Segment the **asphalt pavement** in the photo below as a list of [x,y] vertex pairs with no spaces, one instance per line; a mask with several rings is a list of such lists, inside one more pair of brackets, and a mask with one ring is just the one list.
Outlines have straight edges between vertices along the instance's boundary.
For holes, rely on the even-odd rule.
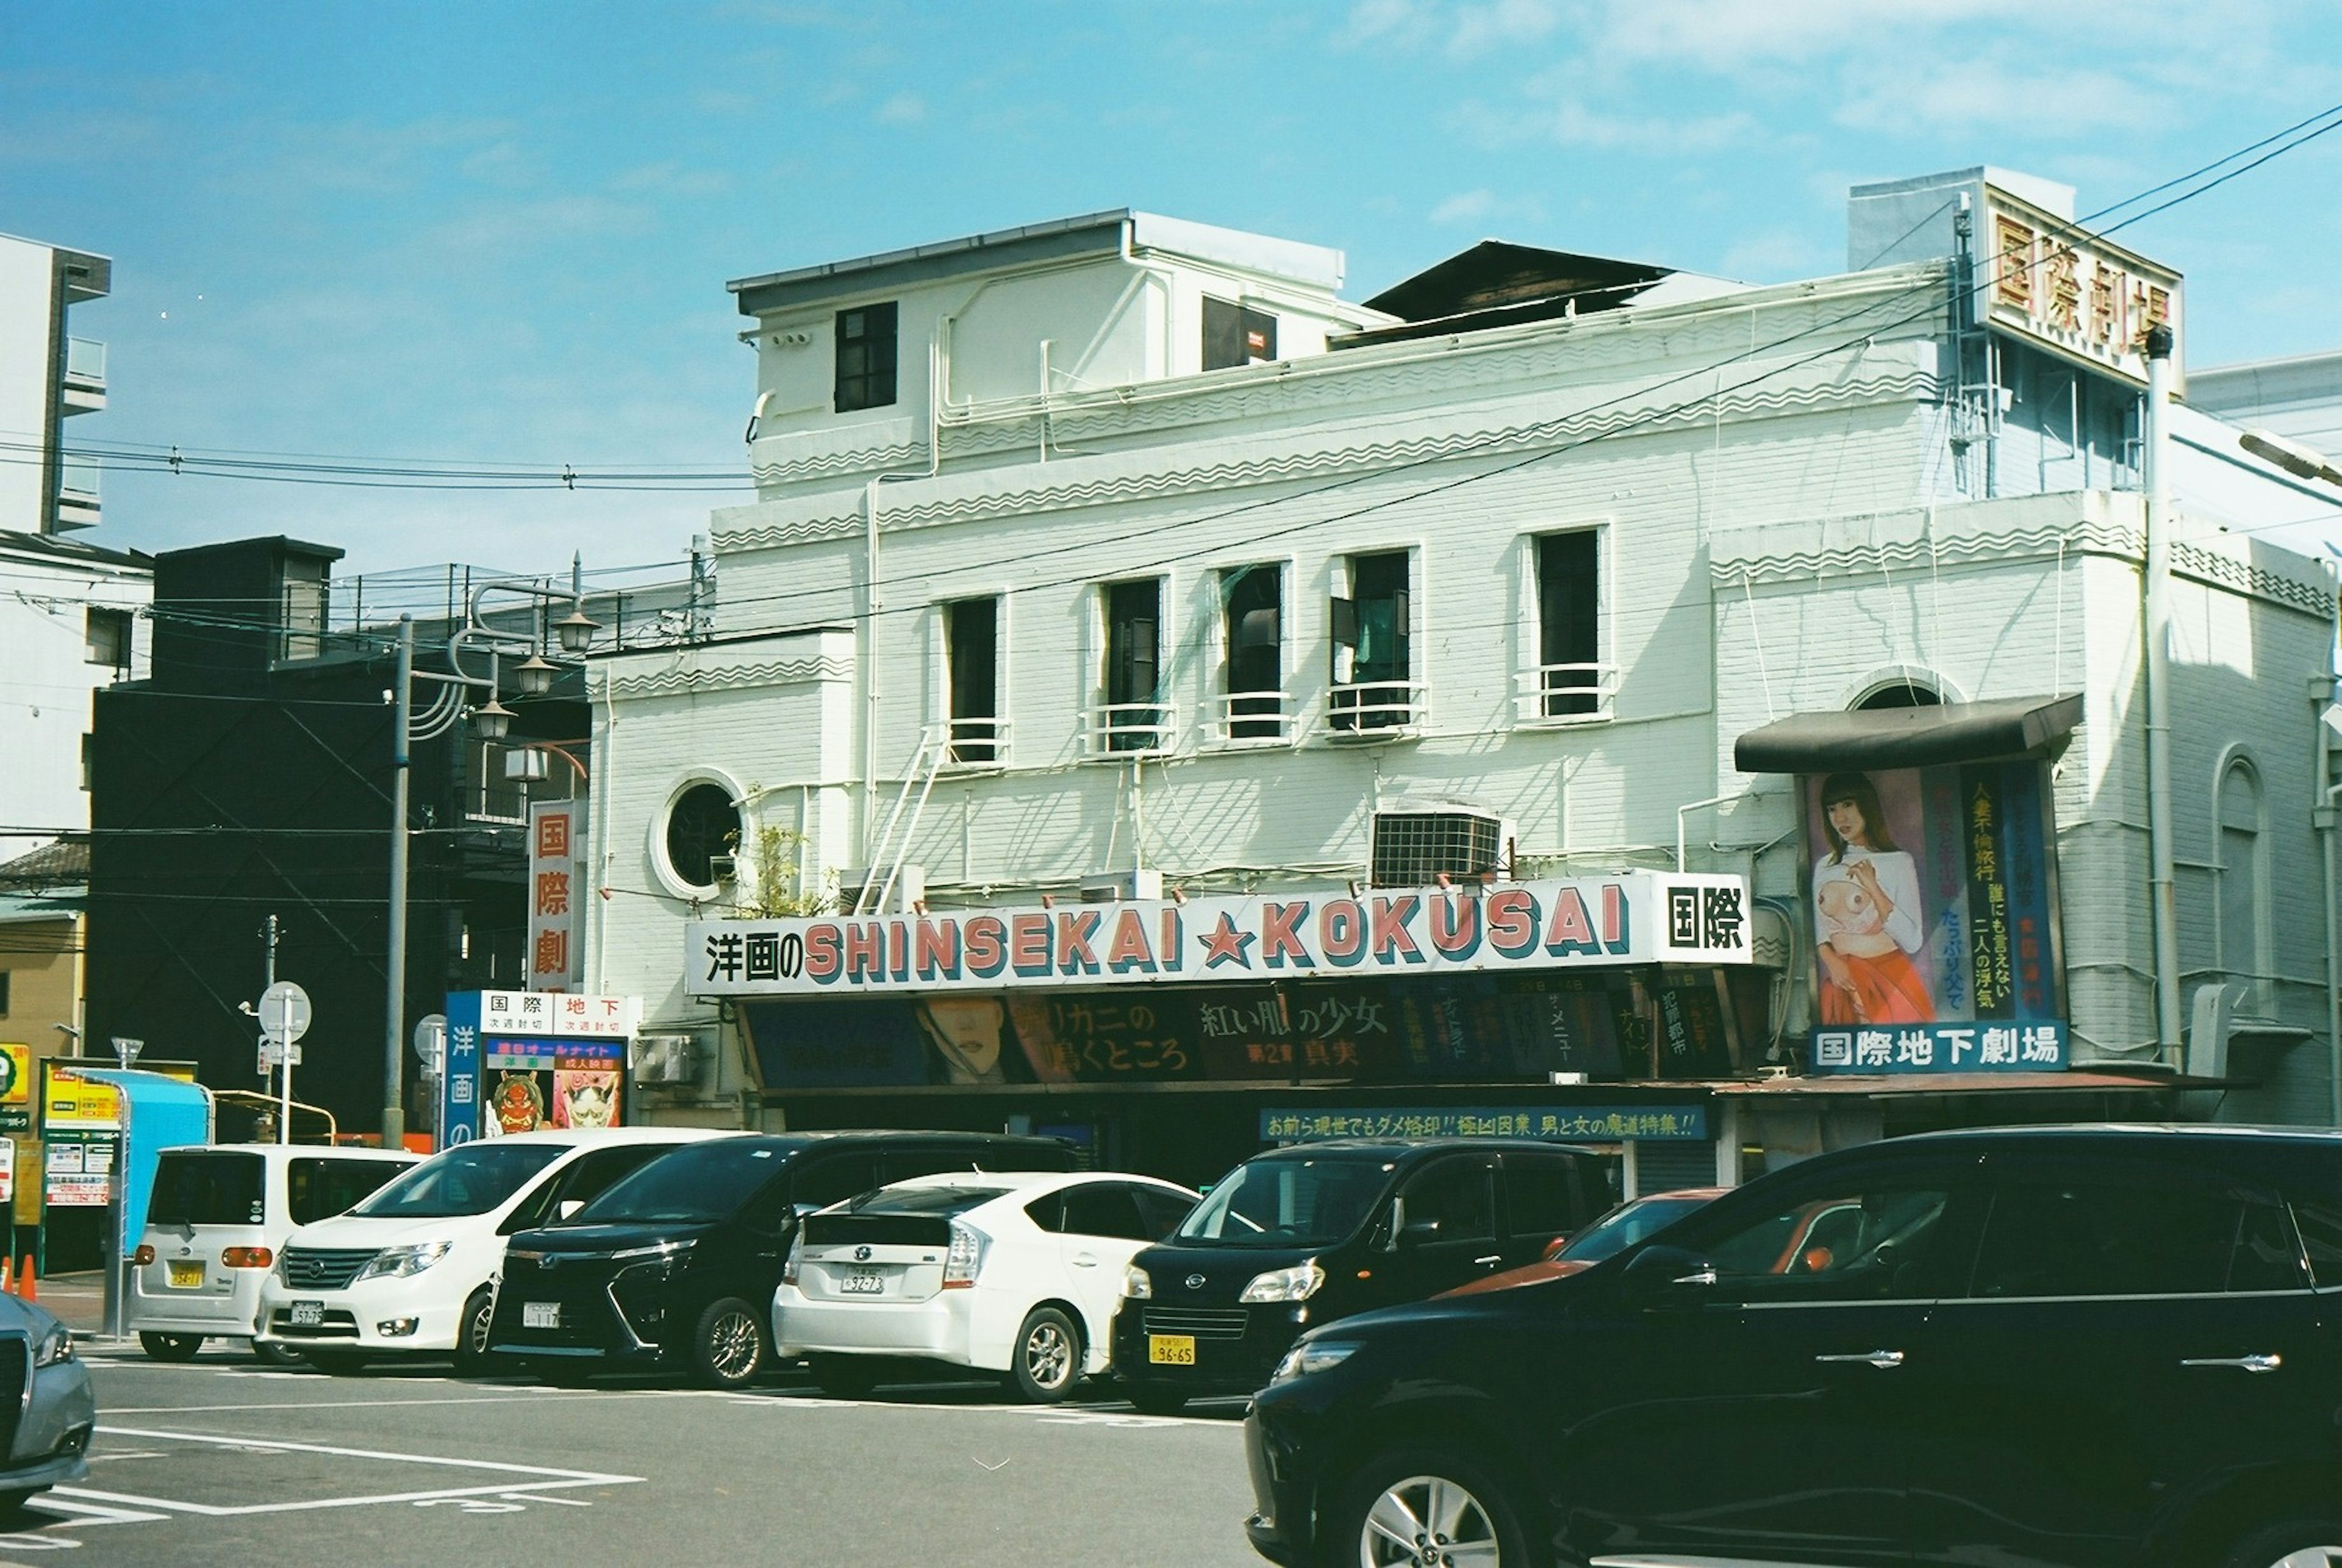
[[234,1342],[214,1341],[195,1363],[165,1365],[102,1333],[96,1278],[66,1276],[40,1285],[40,1299],[81,1331],[101,1410],[89,1480],[38,1499],[0,1527],[0,1568],[40,1563],[231,1568],[342,1561],[442,1568],[450,1563],[574,1568],[581,1563],[816,1562],[826,1564],[1213,1565],[1256,1563],[1240,1530],[1248,1505],[1237,1401],[1171,1420],[1141,1415],[1093,1384],[1096,1396],[1049,1408],[1002,1404],[996,1384],[959,1381],[886,1390],[868,1402],[830,1401],[789,1372],[743,1394],[718,1394],[635,1380],[554,1388],[515,1377],[457,1381],[443,1363],[345,1377],[261,1366]]

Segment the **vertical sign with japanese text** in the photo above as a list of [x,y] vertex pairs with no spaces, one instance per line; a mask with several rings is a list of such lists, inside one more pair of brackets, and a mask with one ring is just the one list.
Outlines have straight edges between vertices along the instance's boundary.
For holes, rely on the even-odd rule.
[[586,807],[580,801],[536,801],[529,806],[528,926],[525,953],[527,991],[567,994],[583,988],[583,894],[587,882],[584,863]]

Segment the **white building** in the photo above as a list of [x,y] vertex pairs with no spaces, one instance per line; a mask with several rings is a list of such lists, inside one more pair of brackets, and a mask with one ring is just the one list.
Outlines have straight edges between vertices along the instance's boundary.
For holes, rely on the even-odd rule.
[[68,311],[109,292],[111,263],[102,256],[0,235],[0,862],[32,850],[64,831],[87,828],[83,754],[95,688],[144,671],[146,647],[136,620],[151,597],[151,568],[144,558],[69,536],[100,521],[96,464],[69,453],[65,421],[105,408],[106,389],[104,344],[70,335]]
[[[760,1105],[799,1124],[912,1118],[1066,1126],[1129,1164],[1194,1175],[1290,1109],[1698,1105],[1707,1145],[1645,1176],[1736,1175],[1744,1144],[1784,1153],[1927,1119],[2171,1109],[2181,1056],[2155,1005],[2141,687],[2143,329],[2182,324],[2177,275],[2070,229],[2070,190],[1980,168],[1855,192],[1847,275],[1761,289],[1619,261],[1486,243],[1367,301],[1344,304],[1335,252],[1115,212],[734,283],[760,365],[750,453],[760,499],[715,516],[719,634],[692,648],[608,660],[596,673],[594,990],[644,994],[647,1029],[694,1037],[703,1070],[676,1111]],[[1228,1074],[1142,1065],[1176,1009],[1107,1031],[1084,1003],[1005,990],[977,1025],[997,1051],[1009,1018],[1038,1084],[917,1086],[918,1032],[875,1002],[798,1002],[733,984],[686,924],[770,895],[769,829],[803,836],[791,888],[856,913],[1315,893],[1690,868],[1746,879],[1755,965],[1652,969],[1533,985],[1558,1055],[1523,1053],[1520,987],[1385,999],[1405,1019],[1389,1074],[1354,1072],[1316,1036]],[[2172,847],[2185,992],[2223,984],[2194,1065],[2237,1076],[2227,1109],[2323,1120],[2328,1084],[2321,1007],[2325,934],[2309,864],[2334,594],[2315,564],[2233,532],[2298,499],[2220,451],[2218,490],[2174,454]],[[1756,1083],[1764,1066],[1820,1070],[1833,1004],[1817,993],[1808,899],[1823,802],[1800,812],[1791,778],[1739,769],[1743,736],[1774,766],[1808,774],[1993,759],[2016,783],[2049,765],[2051,821],[2005,827],[2048,885],[2002,892],[2001,990],[2019,966],[2033,1013],[1964,1014],[1940,993],[1923,1020],[1999,1024],[1901,1040],[1896,1070]],[[1208,1035],[1265,1004],[1288,1036],[1301,1016],[1386,1004],[1268,981],[1185,1015]],[[1594,1088],[1543,1072],[1592,1048]],[[1981,1044],[1994,1074],[1945,1072]],[[1952,903],[1927,893],[1937,946]]]

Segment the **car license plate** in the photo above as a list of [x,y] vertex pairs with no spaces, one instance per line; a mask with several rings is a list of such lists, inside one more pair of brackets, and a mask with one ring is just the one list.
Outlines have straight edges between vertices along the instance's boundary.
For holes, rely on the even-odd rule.
[[322,1301],[296,1300],[291,1303],[288,1318],[289,1325],[295,1327],[318,1327],[323,1325],[325,1306]]
[[560,1303],[525,1303],[522,1309],[523,1327],[529,1329],[557,1329],[560,1325]]
[[1193,1365],[1196,1362],[1196,1342],[1193,1336],[1151,1334],[1148,1344],[1148,1359],[1152,1364]]
[[205,1283],[205,1266],[202,1260],[168,1260],[167,1264],[169,1286],[175,1289],[187,1289],[201,1288]]
[[885,1275],[875,1270],[849,1270],[840,1278],[840,1293],[878,1294],[885,1292]]

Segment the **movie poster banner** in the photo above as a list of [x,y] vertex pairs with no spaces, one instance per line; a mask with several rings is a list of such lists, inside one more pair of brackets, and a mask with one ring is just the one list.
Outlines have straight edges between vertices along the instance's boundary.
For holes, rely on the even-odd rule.
[[440,1086],[439,1143],[442,1148],[476,1138],[544,1130],[585,1130],[626,1124],[625,1088],[627,1051],[640,1016],[639,998],[493,991],[451,994],[445,1002],[446,1042]]
[[2053,824],[2045,763],[2021,760],[1801,776],[1815,1023],[1809,1037],[1809,1069],[1817,1074],[2061,1071],[2068,1063]]

